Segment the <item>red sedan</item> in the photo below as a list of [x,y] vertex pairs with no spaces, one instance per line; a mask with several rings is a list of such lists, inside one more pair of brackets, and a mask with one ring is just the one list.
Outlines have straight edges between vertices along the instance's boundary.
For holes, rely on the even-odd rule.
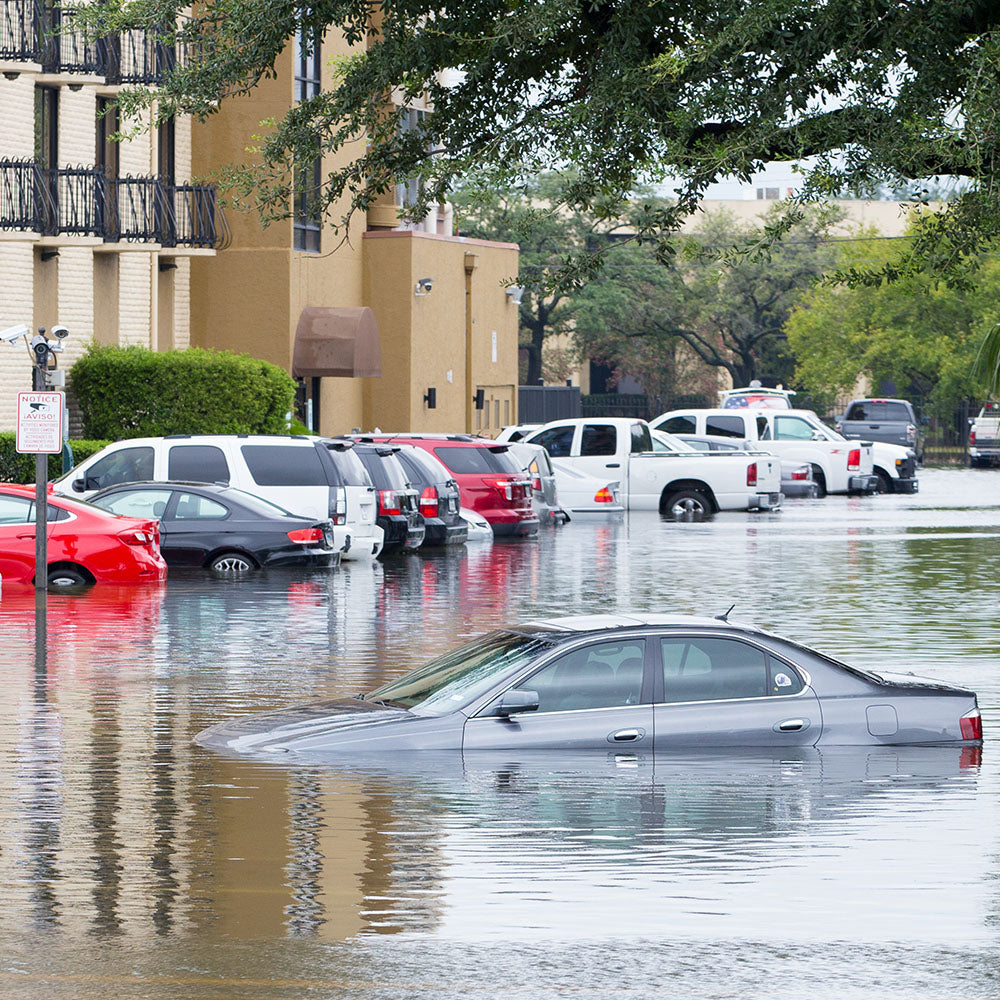
[[[49,585],[54,587],[103,583],[161,582],[166,576],[166,564],[159,550],[159,529],[157,520],[114,515],[81,501],[49,494],[47,548]],[[35,574],[35,518],[34,487],[2,484],[0,488],[0,578],[4,582],[33,583]]]

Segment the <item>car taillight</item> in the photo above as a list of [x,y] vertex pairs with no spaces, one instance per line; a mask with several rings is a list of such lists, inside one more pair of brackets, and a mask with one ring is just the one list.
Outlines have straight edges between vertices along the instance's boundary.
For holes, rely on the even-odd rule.
[[402,511],[401,495],[396,490],[381,490],[378,492],[379,502],[379,510],[381,514],[386,515],[400,514]]
[[793,471],[790,479],[803,481],[808,479],[811,470],[806,467],[802,467]]
[[915,441],[916,429],[915,425],[908,424],[906,428],[906,436],[908,441]]
[[310,544],[323,541],[323,529],[314,526],[313,528],[299,529],[294,530],[287,533],[288,537],[293,543],[300,544]]
[[491,486],[499,492],[504,497],[509,501],[514,499],[514,489],[515,483],[511,480],[486,480],[487,484]]
[[533,477],[531,481],[533,490],[540,493],[542,492],[542,486],[540,477]]
[[347,504],[346,489],[343,487],[332,487],[330,491],[329,514],[330,520],[336,525],[342,525],[347,523]]
[[603,487],[594,495],[594,502],[599,503],[614,503],[614,497],[611,491],[607,487]]
[[860,468],[861,460],[861,449],[851,449],[848,454],[848,460],[847,464],[849,470],[856,470]]
[[755,462],[749,464],[747,468],[746,482],[747,486],[757,486],[758,474],[757,463]]
[[433,486],[428,486],[423,490],[419,500],[419,511],[422,516],[427,517],[438,517],[439,499],[437,489]]
[[969,445],[971,446],[975,445],[976,439],[976,432],[973,428],[969,434]]
[[131,545],[149,545],[155,542],[155,534],[150,530],[134,529],[130,529],[119,533],[118,537],[125,543]]
[[980,711],[976,709],[960,719],[960,727],[963,740],[982,740],[982,723]]

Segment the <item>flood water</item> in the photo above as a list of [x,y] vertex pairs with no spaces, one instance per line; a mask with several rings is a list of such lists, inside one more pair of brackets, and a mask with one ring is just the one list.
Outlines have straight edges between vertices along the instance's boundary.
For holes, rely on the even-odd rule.
[[[1000,779],[1000,471],[924,470],[919,495],[789,502],[780,514],[725,515],[704,523],[674,524],[647,513],[616,520],[578,518],[538,539],[343,568],[325,575],[272,574],[237,582],[175,576],[162,588],[101,590],[49,597],[47,650],[36,649],[34,595],[5,588],[0,599],[0,997],[182,1000],[505,996],[510,997],[995,997],[1000,995],[1000,853],[997,793]],[[373,767],[228,759],[191,744],[199,729],[232,716],[361,692],[498,624],[542,616],[619,610],[719,614],[734,604],[733,619],[757,623],[862,666],[930,674],[977,690],[987,739],[981,755],[959,748],[874,748],[692,756],[415,754]]]

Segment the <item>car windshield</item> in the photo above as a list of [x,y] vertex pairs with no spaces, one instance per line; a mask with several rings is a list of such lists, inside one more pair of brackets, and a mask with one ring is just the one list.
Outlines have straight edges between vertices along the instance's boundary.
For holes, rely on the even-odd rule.
[[693,452],[698,450],[687,442],[673,435],[663,431],[658,430],[652,432],[652,436],[653,450],[657,452]]
[[366,701],[385,703],[405,708],[420,716],[441,716],[458,710],[492,687],[507,674],[527,664],[543,650],[551,645],[551,633],[527,633],[493,632],[411,671],[365,696]]
[[224,497],[230,495],[237,499],[247,508],[265,517],[301,517],[264,498],[237,488],[232,488],[220,495]]

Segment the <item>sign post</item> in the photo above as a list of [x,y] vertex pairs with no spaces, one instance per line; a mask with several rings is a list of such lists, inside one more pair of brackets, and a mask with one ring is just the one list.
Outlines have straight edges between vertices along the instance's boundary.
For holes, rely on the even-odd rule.
[[45,591],[47,587],[47,490],[48,454],[60,453],[63,447],[64,397],[61,392],[45,391],[45,370],[37,365],[33,369],[34,392],[18,392],[17,414],[16,450],[20,453],[34,453],[36,457],[35,484],[36,513],[35,518],[35,589]]

